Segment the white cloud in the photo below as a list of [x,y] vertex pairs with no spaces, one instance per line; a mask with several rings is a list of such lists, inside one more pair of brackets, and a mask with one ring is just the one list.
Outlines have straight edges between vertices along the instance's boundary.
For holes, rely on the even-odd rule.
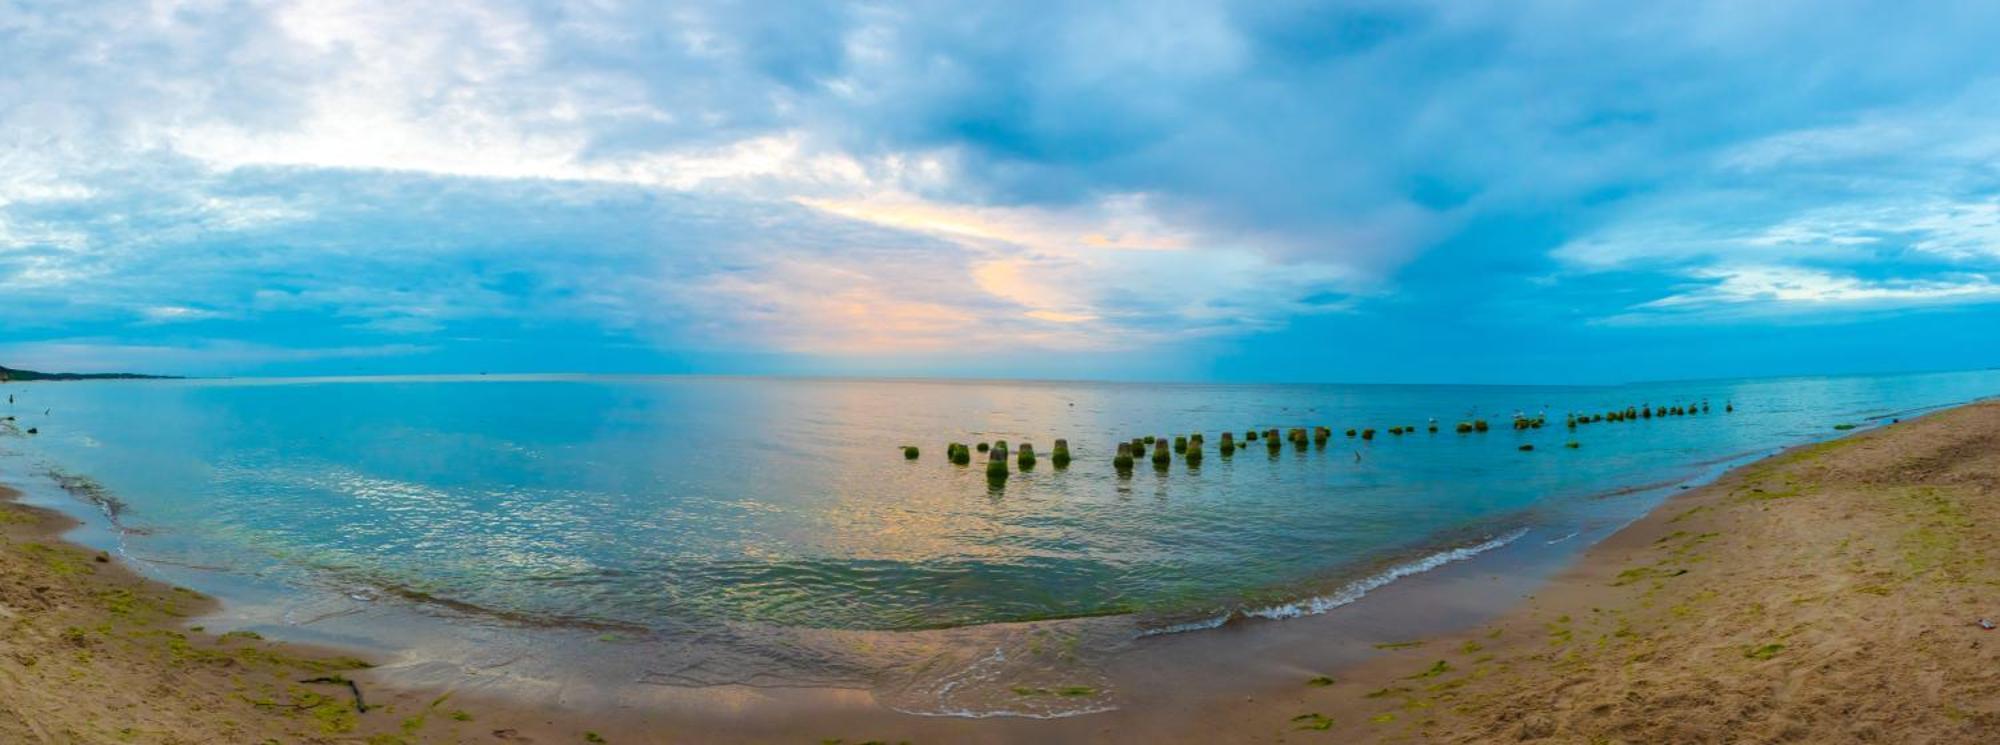
[[1705,286],[1642,304],[1641,309],[1673,310],[1692,309],[1713,305],[1761,305],[1779,313],[1791,306],[1895,306],[1960,302],[1971,300],[1988,301],[2000,299],[2000,285],[1990,276],[1979,274],[1950,275],[1933,279],[1890,279],[1870,280],[1819,270],[1787,266],[1734,266],[1706,268],[1693,273],[1696,278],[1710,282]]
[[[1013,348],[1118,348],[1264,330],[1387,292],[1407,262],[1471,225],[1584,226],[1556,249],[1551,294],[1574,276],[1619,270],[1690,281],[1704,289],[1660,291],[1640,311],[1662,315],[1707,306],[1973,302],[1996,257],[1996,136],[1988,60],[1979,7],[1919,14],[1924,36],[1880,33],[1901,11],[1863,9],[1799,25],[1800,7],[1721,3],[1641,12],[1558,3],[1327,6],[1193,1],[1056,7],[787,5],[286,0],[255,4],[118,1],[0,9],[0,53],[24,69],[0,82],[0,288],[46,323],[111,317],[133,324],[299,318],[357,334],[407,338],[477,321],[577,322],[679,342],[846,354],[950,348],[968,337]],[[1545,247],[1478,235],[1481,250],[1535,252],[1491,262],[1538,272]],[[1938,264],[1899,274],[1880,264]]]
[[211,310],[184,306],[155,306],[144,308],[141,312],[148,321],[156,324],[199,321],[227,317],[226,314]]
[[1620,316],[1695,319],[1714,314],[1797,314],[1858,308],[1899,308],[1994,302],[1997,298],[1991,278],[2000,274],[2000,139],[1989,124],[2000,111],[1992,95],[2000,84],[1983,79],[1946,100],[1870,109],[1841,121],[1785,130],[1722,149],[1708,162],[1694,162],[1674,186],[1623,204],[1599,227],[1563,244],[1551,253],[1574,275],[1611,271],[1663,271],[1690,281],[1695,288],[1670,290]]

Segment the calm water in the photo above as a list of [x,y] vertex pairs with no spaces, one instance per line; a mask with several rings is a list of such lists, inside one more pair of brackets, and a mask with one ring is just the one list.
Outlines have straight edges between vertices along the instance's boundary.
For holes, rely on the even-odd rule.
[[[878,680],[884,670],[927,662],[951,643],[936,630],[1043,619],[1116,617],[1070,645],[1101,646],[1159,629],[1200,627],[1246,613],[1277,617],[1329,608],[1386,579],[1532,535],[1543,541],[1633,517],[1659,498],[1619,499],[1633,487],[1687,479],[1713,464],[1835,434],[1833,429],[2000,393],[2000,372],[1647,384],[1615,387],[1268,386],[583,377],[62,383],[0,386],[19,400],[5,412],[40,435],[0,437],[0,479],[118,505],[116,540],[127,554],[187,585],[269,601],[271,626],[295,625],[301,603],[396,604],[434,617],[483,618],[511,627],[591,629],[682,643],[706,656],[663,682]],[[1195,431],[1207,435],[1204,463],[1116,474],[1109,460],[1118,440]],[[994,489],[980,468],[949,465],[945,442],[1032,442],[1044,458]],[[1219,432],[1314,425],[1337,430],[1325,449],[1255,446],[1221,458]],[[1564,428],[1565,412],[1706,401],[1709,414]],[[878,639],[931,639],[918,650],[872,659],[847,653],[856,633],[931,630]],[[1547,428],[1515,433],[1506,422],[1515,412],[1548,413]],[[1046,453],[1054,438],[1068,438],[1076,461],[1059,471]],[[1495,424],[1488,434],[1455,435],[1452,424],[1479,416]],[[929,692],[939,685],[905,669],[899,683]],[[1382,429],[1371,443],[1341,436],[1349,426]],[[896,445],[921,445],[922,458],[906,462]],[[1391,425],[1418,425],[1417,434],[1388,436]]]

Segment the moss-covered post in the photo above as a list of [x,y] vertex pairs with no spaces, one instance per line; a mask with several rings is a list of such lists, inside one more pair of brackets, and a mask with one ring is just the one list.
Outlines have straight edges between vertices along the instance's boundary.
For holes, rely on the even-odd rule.
[[1221,438],[1219,444],[1219,451],[1222,457],[1227,458],[1232,456],[1236,446],[1234,441],[1232,432],[1226,431],[1221,434]]
[[903,445],[901,449],[906,460],[917,460],[920,456],[919,447],[912,445]]
[[1132,468],[1134,459],[1134,447],[1132,443],[1122,441],[1118,446],[1116,454],[1113,461],[1114,467],[1119,473],[1129,473]]
[[1169,445],[1167,441],[1163,439],[1157,439],[1153,450],[1152,461],[1156,469],[1160,470],[1164,470],[1168,468],[1171,462],[1171,456],[1169,450]]
[[951,443],[948,448],[948,456],[950,461],[954,464],[963,466],[969,464],[970,460],[970,447],[961,443]]
[[1059,469],[1066,468],[1071,460],[1067,439],[1059,438],[1055,440],[1052,456],[1052,462],[1055,467]]
[[1192,470],[1199,467],[1204,457],[1202,447],[1202,441],[1197,437],[1189,440],[1187,449],[1183,457],[1184,461],[1189,469]]
[[1361,439],[1366,440],[1374,440],[1375,430],[1371,428],[1366,428],[1361,431]]
[[1017,457],[1018,464],[1023,471],[1031,470],[1036,464],[1036,456],[1031,443],[1021,443]]
[[1004,484],[1010,475],[1006,450],[996,447],[989,450],[989,458],[986,470],[987,477],[990,484]]
[[1188,439],[1184,436],[1174,436],[1172,443],[1172,448],[1174,453],[1179,454],[1184,454],[1188,448]]

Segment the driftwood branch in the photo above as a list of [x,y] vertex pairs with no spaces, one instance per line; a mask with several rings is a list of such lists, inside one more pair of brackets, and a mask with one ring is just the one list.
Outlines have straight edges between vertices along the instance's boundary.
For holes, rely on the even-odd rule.
[[298,682],[309,684],[317,683],[334,684],[345,684],[351,692],[357,713],[365,713],[368,709],[365,703],[362,692],[357,683],[351,679],[343,677],[319,677]]

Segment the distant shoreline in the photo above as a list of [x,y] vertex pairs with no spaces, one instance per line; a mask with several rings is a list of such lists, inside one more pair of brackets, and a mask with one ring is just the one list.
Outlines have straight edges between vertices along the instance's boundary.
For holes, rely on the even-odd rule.
[[178,376],[168,376],[132,373],[50,373],[28,370],[0,367],[0,383],[11,382],[42,382],[104,380],[167,380],[184,379]]

